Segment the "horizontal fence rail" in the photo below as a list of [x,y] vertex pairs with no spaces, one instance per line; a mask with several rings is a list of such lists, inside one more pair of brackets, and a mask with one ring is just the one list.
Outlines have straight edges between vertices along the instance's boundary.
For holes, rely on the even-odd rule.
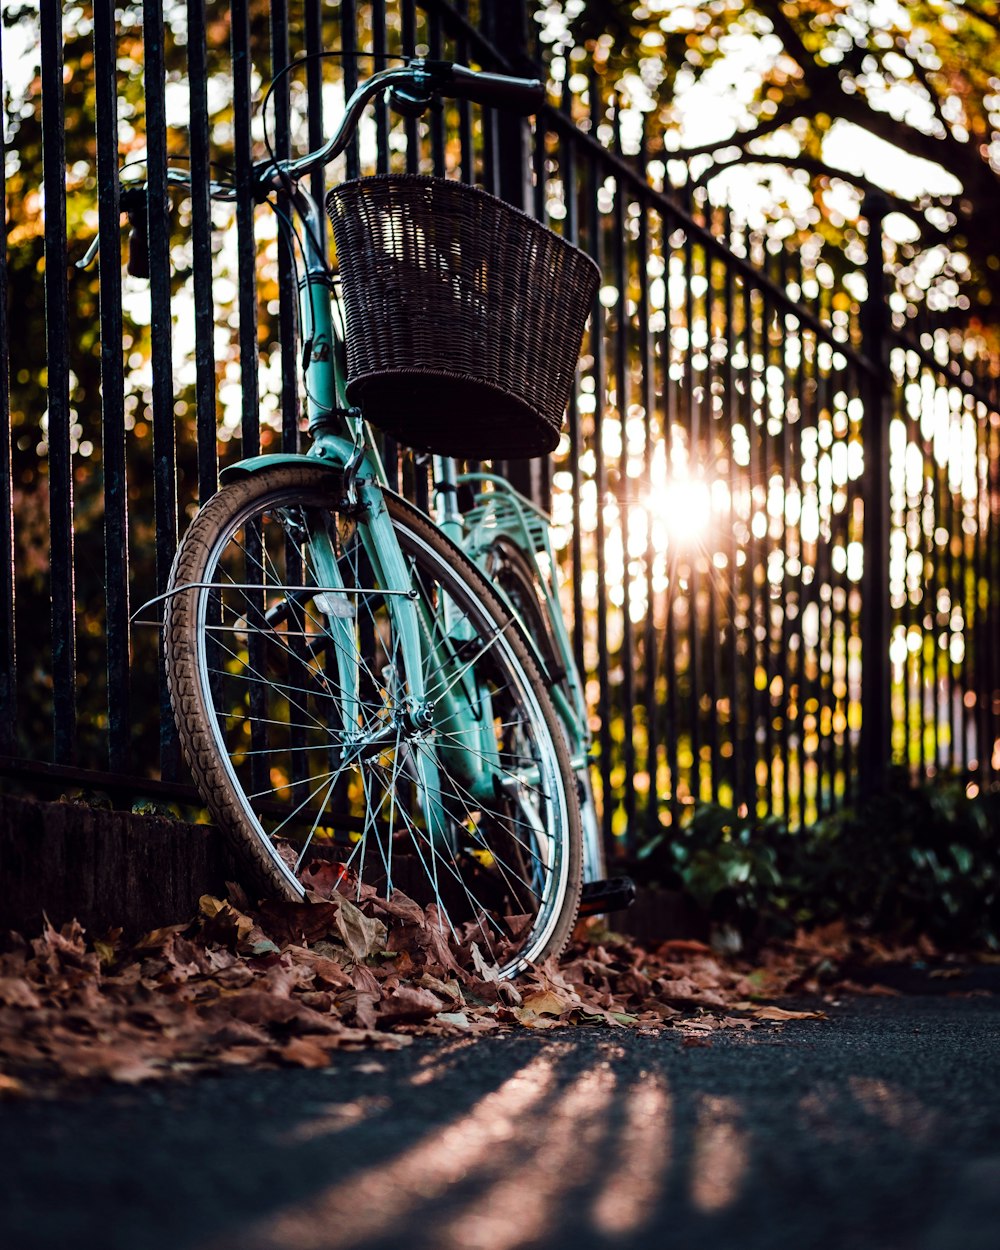
[[[806,825],[881,785],[892,763],[921,778],[945,770],[987,785],[1000,769],[1000,416],[995,369],[973,335],[957,335],[908,296],[882,258],[881,205],[869,201],[858,237],[838,259],[808,242],[795,251],[675,182],[628,129],[628,110],[596,75],[567,77],[550,57],[550,103],[531,124],[464,103],[444,102],[418,122],[377,105],[327,181],[389,171],[431,173],[474,182],[522,207],[587,251],[603,269],[562,441],[551,462],[497,462],[496,467],[552,510],[565,606],[593,717],[595,770],[608,838],[629,854],[703,800]],[[270,207],[209,201],[211,176],[246,190],[266,135],[278,157],[320,145],[357,81],[395,56],[417,52],[520,74],[543,64],[525,6],[500,0],[322,4],[319,0],[152,0],[5,7],[1,37],[5,221],[0,283],[0,565],[0,753],[6,773],[56,776],[183,798],[186,780],[168,707],[157,630],[134,619],[138,606],[163,591],[177,541],[197,507],[217,490],[220,468],[256,451],[300,450],[303,436],[295,256]],[[150,282],[122,275],[121,196],[148,177]],[[395,486],[427,508],[430,466],[387,440],[385,452]],[[187,163],[194,192],[167,190],[166,168]],[[96,232],[102,246],[97,270],[72,269]],[[263,116],[263,91],[292,57],[310,57],[277,82]]]

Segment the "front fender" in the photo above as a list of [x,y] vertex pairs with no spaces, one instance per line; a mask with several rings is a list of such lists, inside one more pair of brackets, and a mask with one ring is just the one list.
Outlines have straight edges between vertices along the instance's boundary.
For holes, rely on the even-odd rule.
[[318,456],[305,457],[301,454],[289,453],[273,453],[248,458],[221,469],[220,480],[224,485],[251,477],[277,466],[290,465],[300,465],[307,461],[313,467],[325,469],[334,477],[343,480],[343,468],[337,464],[331,463]]

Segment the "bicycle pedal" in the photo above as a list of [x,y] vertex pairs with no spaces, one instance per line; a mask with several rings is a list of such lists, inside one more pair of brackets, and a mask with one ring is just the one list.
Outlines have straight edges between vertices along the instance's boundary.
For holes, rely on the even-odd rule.
[[585,917],[606,912],[620,911],[630,907],[636,898],[636,887],[631,878],[624,876],[584,883],[582,888],[579,915]]

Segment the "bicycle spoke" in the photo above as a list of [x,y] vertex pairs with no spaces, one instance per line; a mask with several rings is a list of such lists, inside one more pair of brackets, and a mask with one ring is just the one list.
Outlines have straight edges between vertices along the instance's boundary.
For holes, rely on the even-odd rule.
[[[547,873],[551,873],[552,869],[541,857],[512,833],[510,837],[526,853],[537,861],[540,868]],[[468,803],[474,805],[468,809],[471,815],[472,810],[482,810],[481,806],[477,804],[473,795],[452,778],[453,783],[458,790],[467,797]],[[513,821],[506,815],[501,816],[490,813],[506,827],[509,824],[518,823]],[[483,848],[496,858],[498,862],[502,862],[490,844],[482,839]],[[534,826],[529,823],[525,826],[534,830]]]
[[[248,482],[221,492],[249,502],[216,537],[209,528],[196,550],[207,558],[182,560],[182,587],[167,604],[198,601],[202,633],[198,648],[201,696],[212,712],[205,726],[215,750],[225,755],[231,785],[209,794],[213,804],[229,804],[223,816],[267,844],[281,882],[309,881],[310,866],[327,855],[351,878],[349,893],[363,909],[371,887],[387,898],[400,886],[424,908],[449,944],[473,939],[508,972],[567,933],[559,914],[573,867],[568,863],[569,807],[561,789],[576,785],[557,723],[511,618],[427,523],[390,499],[386,507],[412,589],[382,584],[382,550],[387,522],[364,516],[343,524],[330,504],[328,480],[315,473],[316,487],[281,490]],[[276,481],[302,482],[311,471],[280,467],[264,472]],[[189,755],[204,758],[200,739]],[[510,917],[527,915],[514,932]],[[350,843],[336,834],[350,829]]]

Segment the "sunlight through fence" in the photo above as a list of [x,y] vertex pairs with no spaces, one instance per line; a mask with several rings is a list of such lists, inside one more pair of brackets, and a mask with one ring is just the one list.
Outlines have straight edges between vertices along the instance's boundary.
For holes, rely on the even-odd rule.
[[[893,762],[922,777],[947,769],[984,785],[1000,770],[1000,550],[1000,423],[996,369],[975,335],[956,336],[882,257],[881,206],[873,200],[848,249],[834,258],[818,236],[794,251],[673,181],[612,90],[547,58],[551,101],[532,124],[463,103],[446,103],[418,122],[378,106],[333,174],[432,172],[475,182],[519,205],[588,251],[603,270],[563,440],[551,464],[502,462],[496,467],[552,509],[564,600],[592,713],[606,835],[629,851],[706,799],[802,825],[879,787]],[[261,450],[298,449],[301,435],[294,258],[269,208],[210,203],[209,172],[247,186],[266,131],[278,156],[319,144],[357,80],[386,57],[416,51],[516,73],[544,62],[525,8],[498,0],[322,4],[318,1],[81,3],[22,7],[0,30],[3,84],[4,255],[0,275],[4,369],[0,389],[0,620],[0,753],[4,772],[190,798],[176,748],[155,631],[129,623],[135,606],[163,589],[179,532],[217,485],[220,466]],[[121,276],[120,210],[133,182],[147,179],[151,282]],[[389,443],[385,448],[397,487],[427,507],[430,464]],[[266,116],[258,109],[266,85],[290,58],[334,48],[347,56],[311,59],[276,84]],[[165,169],[189,161],[197,192],[168,195]],[[100,271],[70,269],[96,232],[101,240]]]

